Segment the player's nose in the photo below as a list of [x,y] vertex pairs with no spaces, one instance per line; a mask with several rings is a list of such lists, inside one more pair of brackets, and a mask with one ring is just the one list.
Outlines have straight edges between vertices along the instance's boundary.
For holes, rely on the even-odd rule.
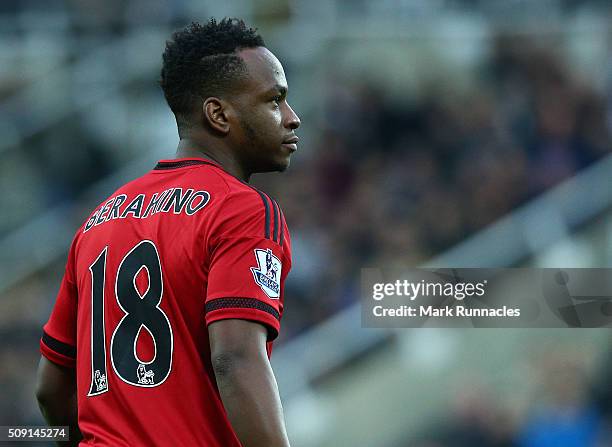
[[284,127],[293,130],[297,129],[300,126],[301,122],[298,116],[287,102],[287,114],[285,120]]

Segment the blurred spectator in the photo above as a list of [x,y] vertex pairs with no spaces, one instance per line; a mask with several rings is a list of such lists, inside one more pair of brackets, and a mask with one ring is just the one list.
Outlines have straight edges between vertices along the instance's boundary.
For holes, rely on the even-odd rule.
[[596,447],[600,435],[601,425],[601,415],[597,408],[588,398],[587,381],[582,372],[580,362],[569,353],[558,355],[548,356],[540,369],[542,396],[538,396],[537,403],[532,410],[522,431],[519,435],[519,447]]
[[515,435],[515,429],[510,412],[484,390],[481,382],[470,379],[469,383],[452,386],[447,392],[452,401],[449,413],[443,422],[439,422],[434,426],[429,428],[426,435],[422,436],[417,446],[432,444],[433,446],[446,447],[518,447],[514,439]]

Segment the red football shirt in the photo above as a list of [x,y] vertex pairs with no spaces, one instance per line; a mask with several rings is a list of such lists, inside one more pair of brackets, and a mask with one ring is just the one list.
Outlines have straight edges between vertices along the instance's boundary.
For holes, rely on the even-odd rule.
[[86,444],[110,446],[241,446],[224,411],[211,364],[207,325],[218,320],[233,318],[250,320],[266,325],[268,332],[268,356],[279,330],[283,307],[283,284],[291,265],[290,239],[282,211],[274,200],[224,171],[219,165],[209,160],[192,158],[160,161],[154,170],[122,187],[100,205],[78,231],[71,245],[65,272],[53,311],[45,326],[40,345],[42,354],[51,361],[77,369],[78,421]]

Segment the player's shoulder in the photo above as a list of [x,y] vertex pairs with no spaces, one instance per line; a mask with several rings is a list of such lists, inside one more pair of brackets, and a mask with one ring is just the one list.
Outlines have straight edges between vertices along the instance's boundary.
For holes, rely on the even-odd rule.
[[268,208],[274,200],[264,192],[234,177],[227,178],[227,182],[228,188],[226,202],[236,205],[240,205],[255,209],[259,209],[263,212],[267,206]]
[[240,230],[246,230],[254,236],[260,235],[265,238],[280,244],[286,237],[287,232],[285,219],[281,208],[277,201],[267,193],[230,175],[227,179],[228,190],[225,199],[220,205],[220,218],[217,222],[233,222],[235,225],[227,225],[226,228],[233,228],[232,232]]
[[280,209],[277,201],[267,193],[258,189],[250,184],[243,181],[221,169],[217,169],[216,173],[226,186],[225,195],[225,206],[233,208],[237,207],[243,210],[248,209],[255,212],[259,211],[265,215],[266,211],[270,212],[275,207]]

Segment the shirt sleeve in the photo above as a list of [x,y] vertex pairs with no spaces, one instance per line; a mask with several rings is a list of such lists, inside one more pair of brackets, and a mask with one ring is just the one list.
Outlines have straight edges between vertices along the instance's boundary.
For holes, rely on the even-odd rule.
[[49,360],[57,364],[68,367],[74,367],[76,363],[76,339],[77,317],[77,291],[74,258],[74,254],[76,237],[70,248],[65,271],[51,316],[43,328],[43,333],[40,342],[40,353]]
[[245,319],[263,324],[268,329],[268,341],[275,339],[279,334],[284,298],[284,282],[290,268],[291,259],[288,249],[288,236],[282,212],[276,202],[266,195],[257,191],[249,191],[225,200],[218,215],[218,223],[212,231],[211,242],[209,247],[210,261],[206,299],[206,324],[223,319]]

